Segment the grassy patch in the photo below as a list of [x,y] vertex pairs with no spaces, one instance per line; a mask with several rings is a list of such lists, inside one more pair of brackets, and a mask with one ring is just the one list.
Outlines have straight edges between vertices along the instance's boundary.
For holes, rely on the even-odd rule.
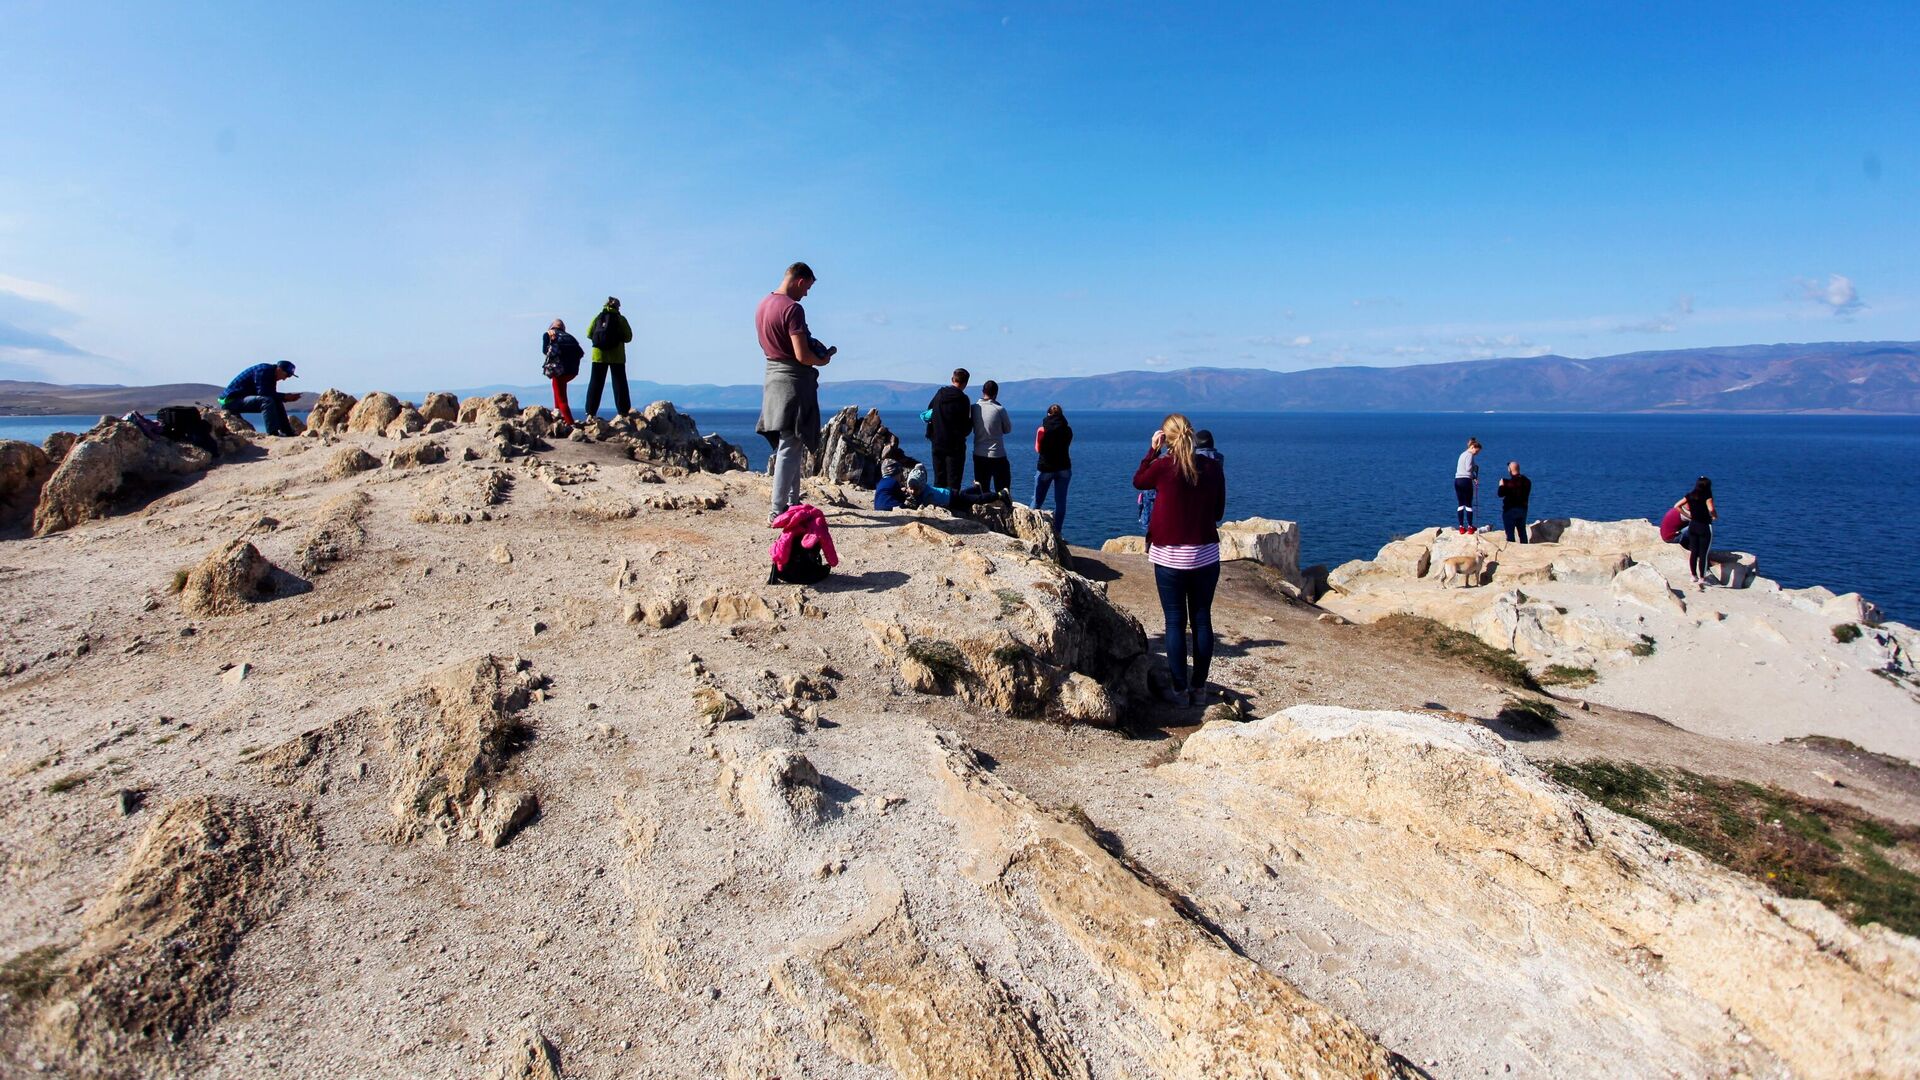
[[1776,787],[1701,775],[1679,768],[1652,769],[1630,763],[1593,760],[1550,765],[1551,777],[1622,814],[1643,821],[1674,842],[1762,882],[1786,897],[1818,899],[1857,924],[1876,922],[1905,934],[1920,934],[1920,876],[1896,863],[1920,860],[1920,827],[1899,825],[1878,819],[1848,805],[1807,799]]
[[1630,653],[1637,657],[1648,657],[1654,655],[1657,646],[1654,637],[1641,633],[1640,640],[1629,648]]
[[950,684],[965,677],[969,670],[964,654],[953,643],[934,639],[918,639],[909,643],[906,649],[907,655],[927,668],[938,678]]
[[189,576],[189,569],[182,568],[174,571],[166,591],[170,594],[178,594],[182,592]]
[[1523,731],[1538,733],[1553,732],[1556,728],[1556,722],[1562,715],[1559,709],[1551,702],[1543,699],[1510,695],[1497,715],[1499,719]]
[[0,966],[0,995],[11,997],[17,1004],[29,1004],[43,997],[63,972],[57,961],[67,950],[66,946],[46,945],[29,949],[16,955]]
[[1856,623],[1844,623],[1832,626],[1831,633],[1835,641],[1842,644],[1848,644],[1862,637],[1862,629]]
[[1592,667],[1579,667],[1557,664],[1552,664],[1537,679],[1540,684],[1550,686],[1559,685],[1573,687],[1582,687],[1590,685],[1597,680],[1597,673]]
[[1472,635],[1448,627],[1432,619],[1396,613],[1378,621],[1375,627],[1426,649],[1435,655],[1460,662],[1502,682],[1525,689],[1539,689],[1538,685],[1524,664],[1511,651],[1493,648]]
[[999,602],[1001,616],[1010,616],[1021,610],[1025,604],[1025,600],[1023,596],[1018,590],[1007,588],[994,589],[994,594]]
[[56,794],[65,793],[81,786],[91,777],[87,771],[79,771],[67,775],[47,785],[44,790],[48,793]]

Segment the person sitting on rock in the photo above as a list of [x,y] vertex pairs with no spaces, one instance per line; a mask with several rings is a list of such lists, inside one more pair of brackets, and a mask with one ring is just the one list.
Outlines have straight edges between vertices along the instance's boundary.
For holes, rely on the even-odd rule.
[[927,482],[925,466],[917,463],[908,468],[904,458],[890,458],[884,463],[885,475],[875,489],[875,510],[889,510],[933,505],[954,512],[962,512],[974,506],[996,502],[1011,503],[1011,492],[985,492],[976,485],[965,489],[955,489],[933,485]]
[[281,379],[295,377],[295,365],[289,361],[283,361],[257,364],[244,370],[229,383],[218,399],[221,408],[234,413],[261,413],[269,436],[291,437],[295,435],[284,405],[299,400],[299,393],[281,393],[276,388]]

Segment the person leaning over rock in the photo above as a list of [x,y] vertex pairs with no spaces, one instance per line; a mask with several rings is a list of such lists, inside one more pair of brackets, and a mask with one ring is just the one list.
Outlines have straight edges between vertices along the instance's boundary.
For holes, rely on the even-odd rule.
[[761,300],[755,313],[756,331],[765,362],[762,409],[756,427],[773,449],[771,521],[800,500],[800,484],[805,454],[818,448],[821,424],[818,400],[818,368],[827,365],[837,348],[822,349],[809,330],[804,309],[799,302],[817,281],[814,273],[805,262],[795,262],[786,269],[780,287]]
[[923,415],[927,422],[927,435],[930,441],[934,484],[942,488],[957,489],[964,483],[967,438],[972,432],[972,406],[965,392],[971,374],[964,368],[956,368],[952,375],[950,384],[937,390]]
[[1009,413],[997,402],[998,383],[988,379],[981,387],[981,398],[971,406],[972,431],[974,442],[973,464],[976,484],[991,492],[1011,490],[1010,464],[1004,438],[1012,429]]
[[286,403],[298,401],[299,393],[280,393],[276,387],[281,379],[296,377],[293,362],[283,361],[257,364],[244,370],[229,383],[218,399],[219,407],[235,413],[261,413],[268,435],[290,437],[294,435],[285,407]]
[[563,320],[556,318],[542,337],[543,371],[551,381],[556,410],[561,420],[572,426],[575,422],[568,403],[567,386],[577,375],[584,352],[577,340],[567,331]]
[[584,409],[590,419],[596,418],[603,386],[611,372],[616,415],[625,416],[631,411],[628,382],[625,371],[625,346],[633,340],[631,325],[621,311],[620,300],[611,296],[589,326],[588,334],[592,347],[590,380]]
[[1034,509],[1042,508],[1050,486],[1056,494],[1051,523],[1055,536],[1061,535],[1066,518],[1069,482],[1071,478],[1071,463],[1069,449],[1074,435],[1060,405],[1056,403],[1049,406],[1042,422],[1035,434],[1036,451]]
[[1502,517],[1506,540],[1524,544],[1529,543],[1527,523],[1531,486],[1531,481],[1521,471],[1517,461],[1509,461],[1507,468],[1509,474],[1498,482],[1497,493],[1502,501]]
[[[1224,473],[1218,461],[1195,452],[1191,424],[1183,414],[1170,414],[1152,437],[1149,450],[1135,472],[1134,488],[1155,491],[1154,507],[1147,528],[1147,555],[1155,570],[1155,580],[1165,619],[1165,643],[1172,686],[1164,699],[1174,704],[1203,705],[1213,646],[1210,612],[1220,568],[1218,523],[1224,513],[1226,494]],[[1190,681],[1186,666],[1189,627],[1192,634],[1193,669]]]

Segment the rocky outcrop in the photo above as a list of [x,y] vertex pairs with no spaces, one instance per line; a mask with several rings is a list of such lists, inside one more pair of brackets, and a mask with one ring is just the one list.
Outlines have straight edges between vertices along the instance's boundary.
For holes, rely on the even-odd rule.
[[967,514],[994,531],[1023,541],[1034,556],[1065,566],[1069,560],[1068,546],[1053,529],[1050,516],[1019,503],[998,502],[981,504],[972,508]]
[[276,568],[246,539],[236,539],[209,555],[188,572],[181,590],[181,607],[186,614],[210,616],[234,614],[271,595],[271,576]]
[[1221,818],[1222,858],[1286,851],[1289,864],[1364,922],[1416,952],[1445,951],[1450,977],[1504,987],[1521,966],[1537,994],[1529,1007],[1580,1016],[1624,1057],[1611,1064],[1623,1075],[1670,1071],[1690,1075],[1790,1073],[1812,1077],[1912,1075],[1920,1068],[1920,957],[1912,941],[1876,926],[1854,929],[1814,902],[1786,900],[1543,778],[1538,770],[1485,729],[1428,715],[1299,706],[1250,724],[1210,724],[1188,739],[1170,772]]
[[358,402],[355,397],[338,390],[330,388],[321,394],[307,414],[304,435],[318,436],[345,430],[349,419]]
[[869,409],[863,417],[856,406],[846,406],[834,415],[822,428],[820,450],[807,456],[804,475],[821,478],[832,483],[850,483],[869,490],[875,487],[881,477],[881,462],[886,452],[900,445],[899,440],[884,424],[877,409]]
[[387,392],[375,391],[368,394],[351,407],[345,422],[345,431],[377,435],[384,434],[388,426],[400,415],[402,407],[397,398]]
[[43,440],[41,447],[52,466],[57,467],[64,459],[73,446],[80,440],[81,434],[63,431],[50,434]]
[[71,449],[43,485],[33,519],[33,535],[44,536],[108,514],[117,501],[158,493],[185,476],[204,471],[211,463],[211,456],[197,448],[149,437],[130,422],[108,418],[84,435]]
[[748,465],[745,453],[718,435],[701,436],[692,417],[677,410],[670,401],[656,401],[647,406],[633,421],[631,455],[635,460],[659,466],[671,465],[689,470],[717,473],[747,469]]
[[1611,580],[1610,591],[1616,599],[1675,614],[1685,614],[1686,605],[1664,576],[1650,565],[1636,564],[1621,571]]
[[329,480],[345,479],[380,466],[380,460],[365,450],[357,446],[345,446],[336,451],[328,460],[322,470],[322,477]]
[[[256,430],[243,415],[215,407],[199,406],[198,410],[211,429],[214,438],[223,457],[244,453],[252,445]],[[303,430],[299,418],[289,416],[289,422],[297,434]]]
[[792,750],[775,748],[764,751],[746,763],[729,762],[722,767],[716,785],[728,807],[760,829],[777,833],[804,831],[820,824],[825,812],[819,773],[805,756]]
[[938,733],[933,742],[934,770],[945,782],[943,809],[960,829],[971,852],[962,869],[1004,903],[1010,917],[1035,919],[1065,938],[1124,1001],[1154,1040],[1145,1050],[1156,1071],[1165,1075],[1203,1077],[1412,1077],[1417,1073],[1353,1024],[1310,999],[1283,978],[1242,955],[1108,853],[1078,824],[1044,811],[984,768],[978,756],[949,733]]
[[419,410],[402,402],[399,411],[391,421],[385,425],[382,432],[387,438],[398,439],[421,432],[427,426],[427,420]]
[[511,764],[530,732],[519,715],[540,683],[525,660],[488,655],[447,667],[430,675],[421,689],[397,702],[382,719],[388,745],[394,747],[398,761],[389,790],[394,839],[404,842],[430,835],[443,844],[457,839],[482,841],[495,848],[503,845],[537,812],[538,798]]
[[152,1069],[191,1048],[192,1039],[225,1013],[232,986],[231,957],[244,938],[280,910],[296,869],[315,855],[318,838],[306,813],[293,804],[201,795],[174,802],[144,831],[119,875],[88,911],[80,940],[40,1008],[34,1034],[48,1055],[73,1067],[69,1075],[152,1075]]
[[425,421],[444,420],[456,423],[459,419],[460,403],[452,394],[444,392],[434,392],[426,395],[418,410]]
[[444,445],[430,440],[410,440],[399,445],[389,452],[386,464],[389,469],[407,469],[444,462],[447,456]]
[[351,490],[322,504],[299,551],[301,570],[308,575],[323,572],[333,564],[348,559],[364,544],[366,537],[364,522],[370,499],[364,491]]
[[1277,571],[1288,581],[1296,584],[1300,582],[1299,556],[1300,530],[1296,522],[1255,517],[1233,522],[1223,522],[1218,526],[1221,560],[1250,560]]
[[45,482],[52,474],[54,467],[42,449],[29,443],[11,440],[0,441],[0,529],[29,519]]
[[515,418],[520,414],[521,408],[516,396],[510,393],[501,393],[487,397],[470,397],[459,402],[457,422],[489,426]]

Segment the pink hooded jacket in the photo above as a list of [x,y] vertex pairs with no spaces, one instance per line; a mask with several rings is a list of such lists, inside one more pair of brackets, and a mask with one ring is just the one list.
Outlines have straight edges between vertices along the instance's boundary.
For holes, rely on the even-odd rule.
[[820,549],[827,567],[838,566],[838,557],[822,511],[808,504],[802,503],[791,506],[768,525],[783,531],[770,544],[769,553],[775,567],[784,570],[796,542],[804,547]]

